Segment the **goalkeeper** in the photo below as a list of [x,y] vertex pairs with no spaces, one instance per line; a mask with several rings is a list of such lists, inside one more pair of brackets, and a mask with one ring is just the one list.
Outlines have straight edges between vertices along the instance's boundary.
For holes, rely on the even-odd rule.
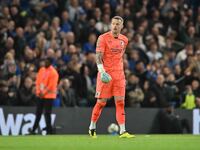
[[125,128],[125,114],[124,107],[125,101],[124,103],[125,95],[125,77],[123,67],[123,55],[125,51],[128,41],[127,37],[119,33],[123,27],[123,19],[119,16],[114,16],[111,21],[111,31],[105,33],[99,36],[96,47],[96,59],[98,70],[97,80],[96,95],[97,101],[93,109],[91,118],[91,122],[89,128],[89,135],[96,138],[96,124],[104,106],[105,106],[108,98],[114,97],[116,108],[116,119],[120,127],[120,133],[119,137],[124,138],[131,138],[135,136],[128,133]]

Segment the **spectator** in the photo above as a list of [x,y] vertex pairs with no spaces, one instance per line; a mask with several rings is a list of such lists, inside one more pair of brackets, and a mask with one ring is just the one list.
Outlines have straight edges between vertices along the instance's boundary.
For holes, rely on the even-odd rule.
[[200,85],[199,80],[193,80],[191,86],[196,99],[195,100],[196,108],[200,108]]
[[84,43],[83,48],[83,52],[88,53],[92,52],[95,53],[95,46],[97,37],[96,36],[94,33],[92,33],[89,35],[88,42]]
[[134,107],[138,108],[141,107],[141,104],[144,98],[144,94],[141,88],[140,89],[138,82],[139,84],[139,81],[138,76],[137,78],[134,74],[130,74],[128,78],[128,82],[126,90],[127,96],[128,106],[130,107]]
[[143,41],[142,35],[138,34],[140,33],[135,33],[133,37],[133,48],[142,50],[142,51],[146,52],[147,49],[146,46]]
[[159,107],[158,106],[157,101],[158,101],[155,94],[152,89],[151,90],[149,83],[150,85],[149,81],[145,81],[143,88],[144,94],[144,99],[142,103],[142,107],[153,108]]
[[14,42],[15,55],[16,59],[21,59],[22,57],[23,52],[26,45],[26,40],[24,36],[24,29],[22,27],[18,27],[16,30],[16,36],[14,38],[15,44]]
[[33,84],[33,80],[29,77],[26,77],[24,81],[24,82],[20,88],[18,92],[18,97],[19,101],[18,105],[21,106],[35,106],[36,102]]
[[155,94],[157,102],[157,106],[160,107],[164,107],[165,105],[169,100],[170,99],[166,99],[169,97],[165,94],[167,93],[166,89],[164,85],[165,79],[163,75],[162,74],[158,75],[155,83],[156,84],[152,84],[151,88],[152,90]]
[[166,54],[167,56],[167,66],[171,69],[173,69],[177,63],[175,57],[176,57],[176,53],[175,50],[171,49],[168,49],[166,53],[168,54]]
[[191,86],[187,86],[187,87],[184,100],[181,106],[182,108],[189,109],[194,109],[196,107],[195,100],[195,95],[193,93]]
[[85,101],[88,101],[88,106],[93,106],[95,104],[94,99],[95,92],[95,88],[92,84],[92,81],[89,75],[90,75],[90,71],[88,66],[84,64],[83,64],[80,69],[80,75],[81,79],[80,88],[81,86],[80,91],[82,91],[80,95],[81,100],[82,99],[85,99]]
[[70,0],[68,4],[68,8],[67,8],[69,12],[69,18],[71,22],[75,22],[78,16],[78,12],[83,8],[79,5],[79,1],[77,0]]
[[68,10],[67,12],[66,10],[62,12],[61,26],[61,31],[66,32],[72,31],[72,26],[70,20],[69,22],[69,17]]
[[73,107],[78,106],[77,103],[77,95],[76,95],[74,90],[71,88],[71,84],[69,79],[65,78],[66,79],[62,79],[59,84],[59,94],[58,94],[61,101],[61,106],[64,107]]
[[98,22],[101,20],[102,11],[101,13],[100,7],[99,9],[98,7],[94,9],[93,17],[97,23]]
[[136,64],[140,59],[139,52],[137,50],[133,50],[131,51],[130,51],[128,60],[129,64],[129,68],[132,72],[136,72],[135,68],[136,70]]
[[108,14],[104,14],[102,17],[102,21],[96,23],[96,29],[101,33],[107,32],[110,28],[110,16]]
[[169,102],[172,106],[177,107],[179,105],[180,101],[179,97],[177,96],[179,88],[178,90],[178,86],[177,88],[176,83],[175,77],[173,73],[170,73],[166,78],[165,84],[166,88],[166,94],[168,101],[169,99],[168,104]]
[[76,42],[78,42],[82,44],[88,39],[89,32],[87,30],[88,24],[87,26],[86,18],[87,16],[85,11],[81,9],[80,11],[79,9],[78,15],[79,13],[79,17],[75,20],[77,21],[74,21],[74,30],[73,28],[75,35],[76,33]]
[[10,80],[14,79],[14,82],[16,82],[12,84],[16,84],[13,86],[16,86],[16,88],[19,88],[21,81],[21,73],[18,66],[17,65],[14,59],[12,54],[11,53],[7,53],[6,57],[5,58],[3,66],[2,64],[1,73],[1,78],[5,80]]
[[161,133],[166,134],[177,134],[184,133],[184,129],[185,129],[187,133],[191,133],[191,131],[188,120],[185,119],[180,117],[180,116],[175,114],[174,111],[173,107],[169,105],[166,105],[165,108],[161,109],[158,115],[159,123],[160,125],[160,129]]
[[187,56],[189,55],[193,55],[193,47],[192,43],[188,43],[184,46],[186,47],[178,53],[177,54],[176,59],[177,63],[181,63],[179,62],[186,60]]
[[0,97],[1,97],[0,101],[0,105],[2,106],[5,105],[3,106],[8,105],[9,106],[10,105],[8,101],[8,90],[9,90],[8,86],[5,81],[1,80],[0,81]]
[[149,57],[150,62],[154,61],[152,60],[157,60],[161,58],[162,56],[162,55],[158,50],[158,45],[154,42],[150,44],[150,51],[147,52],[147,56]]
[[148,77],[148,70],[146,70],[144,63],[142,61],[138,61],[136,64],[135,71],[136,76],[139,78],[139,83],[141,87],[147,79]]

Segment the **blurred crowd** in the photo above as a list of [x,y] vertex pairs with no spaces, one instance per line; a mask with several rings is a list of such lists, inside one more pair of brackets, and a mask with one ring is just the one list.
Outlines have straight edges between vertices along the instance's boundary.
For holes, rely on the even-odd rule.
[[[105,32],[109,31],[111,18],[116,15],[123,17],[125,21],[122,33],[128,37],[129,41],[124,58],[124,67],[127,81],[126,92],[126,107],[156,107],[161,108],[170,104],[176,108],[194,109],[200,107],[200,1],[198,0],[91,0],[1,0],[0,5],[0,105],[15,106],[35,106],[36,102],[35,97],[35,80],[38,69],[44,65],[44,58],[48,57],[52,58],[54,67],[58,70],[60,77],[57,97],[54,103],[54,107],[89,107],[95,105],[95,100],[94,96],[97,70],[95,59],[95,51],[96,41],[99,35]],[[113,106],[113,102],[109,102],[107,106]]]

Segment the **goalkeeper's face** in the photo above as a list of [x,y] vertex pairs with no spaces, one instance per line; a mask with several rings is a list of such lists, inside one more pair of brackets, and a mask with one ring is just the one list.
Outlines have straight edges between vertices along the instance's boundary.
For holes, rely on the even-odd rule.
[[118,19],[112,19],[111,24],[111,31],[113,34],[117,34],[118,35],[121,31],[123,27],[123,23],[122,20]]

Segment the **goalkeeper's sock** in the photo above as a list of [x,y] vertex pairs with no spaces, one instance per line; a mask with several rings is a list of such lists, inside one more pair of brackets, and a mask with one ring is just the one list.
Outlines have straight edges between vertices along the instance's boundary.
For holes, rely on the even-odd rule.
[[119,125],[120,129],[120,134],[124,133],[126,131],[125,128],[125,124],[121,124]]
[[96,122],[91,121],[89,128],[90,130],[95,129],[96,129]]
[[103,108],[106,104],[106,102],[101,102],[97,100],[97,101],[93,109],[92,113],[91,122],[96,123],[98,121],[99,117],[101,114]]
[[116,109],[116,119],[120,127],[120,134],[124,132],[125,132],[125,117],[124,104],[124,100],[117,100],[115,101]]

